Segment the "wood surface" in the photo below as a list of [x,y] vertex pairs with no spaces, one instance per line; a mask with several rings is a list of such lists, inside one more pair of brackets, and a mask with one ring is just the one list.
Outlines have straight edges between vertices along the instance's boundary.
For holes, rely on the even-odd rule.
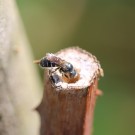
[[[98,80],[100,75],[102,75],[102,70],[99,63],[96,58],[92,55],[85,51],[75,47],[76,48],[72,48],[64,49],[56,54],[62,58],[70,57],[69,58],[70,62],[75,61],[77,60],[77,64],[73,65],[79,68],[79,63],[80,65],[83,60],[83,63],[87,65],[86,66],[90,64],[88,71],[90,71],[92,75],[87,79],[87,75],[90,75],[87,71],[84,73],[80,71],[80,78],[82,75],[81,81],[89,81],[88,85],[84,85],[80,82],[79,81],[73,84],[67,84],[67,87],[65,87],[65,83],[62,83],[60,89],[57,89],[57,87],[53,87],[48,75],[48,71],[45,71],[44,91],[43,98],[41,103],[37,108],[37,109],[40,114],[41,118],[41,122],[40,135],[88,135],[92,134],[92,130],[93,116],[95,105],[97,93],[100,93],[97,87],[98,87]],[[75,53],[76,53],[80,54],[77,56],[82,58],[76,59],[75,57]],[[83,68],[81,64],[79,70],[83,70]],[[89,60],[87,57],[90,57],[90,62]],[[83,86],[79,86],[80,83]],[[83,75],[85,76],[83,79]],[[96,64],[95,66],[93,65]]]

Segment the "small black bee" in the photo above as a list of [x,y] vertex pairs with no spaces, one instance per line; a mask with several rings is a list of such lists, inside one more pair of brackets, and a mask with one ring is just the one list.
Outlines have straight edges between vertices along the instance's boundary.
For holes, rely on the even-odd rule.
[[[56,67],[56,69],[52,72],[56,72],[54,71],[59,70],[62,75],[63,76],[67,79],[65,80],[69,80],[71,79],[76,78],[77,74],[77,73],[72,64],[64,60],[63,60],[55,55],[51,53],[48,53],[47,55],[40,60],[39,61],[35,61],[35,63],[39,64],[42,68],[47,68]],[[67,81],[69,82],[71,81]]]
[[59,76],[55,74],[56,75],[50,75],[50,79],[54,85],[55,84],[56,84],[60,82],[60,80]]

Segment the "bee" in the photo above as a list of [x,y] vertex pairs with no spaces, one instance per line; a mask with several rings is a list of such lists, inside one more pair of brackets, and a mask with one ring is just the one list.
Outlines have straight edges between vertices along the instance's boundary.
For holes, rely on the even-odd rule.
[[49,71],[49,78],[53,87],[57,87],[57,89],[61,87],[60,82],[61,82],[60,77],[56,74],[52,73],[54,74],[50,73],[50,69]]
[[78,80],[79,76],[78,72],[76,71],[72,64],[51,53],[47,53],[45,57],[41,58],[41,59],[34,62],[34,63],[38,64],[43,68],[52,68],[56,67],[56,69],[49,74],[53,74],[51,73],[56,72],[58,69],[59,71],[62,75],[62,81],[68,82],[69,83],[76,82]]

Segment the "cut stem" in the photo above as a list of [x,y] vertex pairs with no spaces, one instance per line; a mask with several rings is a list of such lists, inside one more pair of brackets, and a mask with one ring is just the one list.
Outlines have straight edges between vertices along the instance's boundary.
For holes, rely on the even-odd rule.
[[74,83],[70,83],[62,82],[60,84],[61,86],[58,90],[55,86],[53,87],[50,80],[48,75],[46,71],[45,76],[45,88],[42,103],[38,106],[37,110],[39,111],[41,118],[41,135],[90,135],[92,132],[93,115],[95,104],[97,94],[96,94],[98,83],[98,78],[101,74],[100,71],[101,68],[99,63],[95,57],[89,53],[77,47],[73,48],[68,48],[57,53],[58,56],[72,63],[74,67],[80,70],[80,79]]

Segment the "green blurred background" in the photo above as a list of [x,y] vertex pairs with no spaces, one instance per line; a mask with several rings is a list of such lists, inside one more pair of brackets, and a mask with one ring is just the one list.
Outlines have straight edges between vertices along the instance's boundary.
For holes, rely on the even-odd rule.
[[[135,135],[135,0],[56,0],[17,0],[18,7],[30,42],[33,50],[35,59],[38,59],[45,55],[46,52],[56,52],[63,48],[77,45],[86,50],[97,56],[98,60],[100,61],[105,73],[104,78],[101,78],[99,84],[99,88],[103,90],[104,94],[103,96],[98,98],[95,112],[94,127],[94,135]],[[44,76],[39,68],[39,72],[42,77]]]

